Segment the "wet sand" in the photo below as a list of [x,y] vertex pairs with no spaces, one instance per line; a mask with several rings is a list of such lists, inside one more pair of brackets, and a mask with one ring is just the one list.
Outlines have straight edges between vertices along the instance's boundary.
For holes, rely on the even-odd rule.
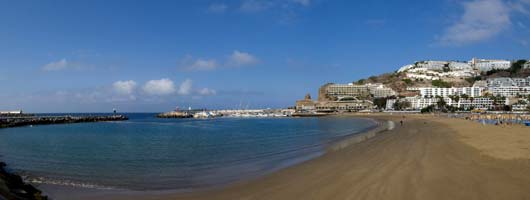
[[398,126],[402,116],[381,115],[381,116],[369,115],[377,119],[388,119],[396,122],[396,128],[363,142],[335,151],[329,152],[323,156],[255,180],[233,184],[224,188],[208,191],[187,193],[146,195],[134,194],[117,198],[108,196],[100,199],[263,199],[530,199],[530,128],[520,126],[512,127],[499,127],[458,119],[435,118],[423,115],[407,116],[403,126]]

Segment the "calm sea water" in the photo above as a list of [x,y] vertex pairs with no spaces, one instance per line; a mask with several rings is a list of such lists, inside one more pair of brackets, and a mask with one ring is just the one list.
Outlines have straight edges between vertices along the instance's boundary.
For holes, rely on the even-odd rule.
[[136,190],[187,190],[214,186],[265,174],[297,163],[321,155],[328,144],[349,135],[354,134],[374,126],[373,121],[344,117],[306,118],[253,118],[245,119],[227,118],[205,119],[155,119],[153,114],[128,114],[130,121],[36,126],[4,129],[0,129],[0,160],[7,162],[10,168],[27,175],[29,180],[39,183],[65,185],[88,188],[106,188]]

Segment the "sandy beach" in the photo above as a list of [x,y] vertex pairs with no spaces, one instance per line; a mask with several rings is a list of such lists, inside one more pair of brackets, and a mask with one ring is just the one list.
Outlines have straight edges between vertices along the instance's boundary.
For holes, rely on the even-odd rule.
[[[405,119],[396,115],[368,115],[374,119],[392,120],[396,122],[396,128],[363,142],[349,146],[338,151],[331,151],[323,156],[255,180],[237,183],[226,187],[209,191],[176,194],[138,195],[122,196],[118,199],[248,199],[530,199],[530,129],[522,126],[503,127],[478,123],[461,119],[438,118],[426,115],[407,115]],[[115,197],[97,197],[106,199],[117,199]],[[399,125],[399,120],[404,120],[404,126]]]

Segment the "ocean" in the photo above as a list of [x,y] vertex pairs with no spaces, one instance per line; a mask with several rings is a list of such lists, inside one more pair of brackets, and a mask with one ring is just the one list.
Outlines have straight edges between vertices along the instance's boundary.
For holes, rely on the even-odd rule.
[[129,121],[49,125],[0,129],[0,160],[6,162],[11,170],[21,174],[29,181],[35,184],[46,184],[67,186],[75,188],[113,189],[137,191],[190,190],[213,187],[266,174],[322,155],[328,145],[349,135],[359,133],[376,125],[370,120],[347,117],[295,118],[243,118],[185,119],[156,119],[154,113],[131,113]]

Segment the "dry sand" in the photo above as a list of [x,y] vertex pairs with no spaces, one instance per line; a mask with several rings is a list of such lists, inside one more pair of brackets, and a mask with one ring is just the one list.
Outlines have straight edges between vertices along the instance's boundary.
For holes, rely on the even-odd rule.
[[[530,128],[524,127],[502,128],[459,119],[444,119],[425,116],[407,116],[403,127],[398,124],[395,129],[358,144],[349,146],[339,151],[330,152],[323,156],[252,181],[234,184],[225,188],[202,192],[181,194],[135,195],[135,199],[273,199],[404,199],[481,199],[530,199],[530,157],[528,148],[530,147]],[[374,116],[374,118],[390,119],[398,122],[402,118],[398,116]],[[127,199],[133,197],[121,197]]]

